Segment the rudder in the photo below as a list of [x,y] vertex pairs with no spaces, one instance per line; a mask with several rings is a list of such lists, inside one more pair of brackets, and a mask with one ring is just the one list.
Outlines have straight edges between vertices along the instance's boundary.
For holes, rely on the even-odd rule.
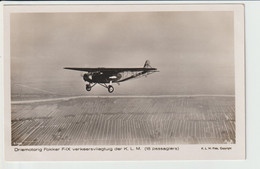
[[144,66],[144,68],[151,68],[150,63],[150,61],[148,60],[146,60]]

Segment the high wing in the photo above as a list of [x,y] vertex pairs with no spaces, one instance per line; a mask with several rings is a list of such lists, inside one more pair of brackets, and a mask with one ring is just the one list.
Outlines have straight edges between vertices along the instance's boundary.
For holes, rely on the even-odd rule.
[[112,73],[128,72],[132,72],[147,71],[155,71],[158,69],[154,68],[145,68],[147,67],[139,68],[84,68],[68,67],[63,68],[66,69],[79,71],[90,72],[95,72]]

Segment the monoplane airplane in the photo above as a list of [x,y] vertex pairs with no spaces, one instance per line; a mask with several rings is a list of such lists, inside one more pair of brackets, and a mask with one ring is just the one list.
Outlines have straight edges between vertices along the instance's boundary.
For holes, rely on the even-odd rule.
[[105,68],[101,67],[97,68],[85,68],[67,67],[63,68],[73,70],[86,72],[88,73],[84,73],[83,78],[84,81],[89,83],[87,84],[86,85],[86,90],[89,91],[97,84],[98,84],[108,89],[108,92],[111,93],[114,91],[114,86],[113,88],[112,83],[116,83],[118,84],[125,81],[136,78],[149,75],[155,72],[158,72],[156,68],[152,68],[149,61],[147,60],[142,68]]

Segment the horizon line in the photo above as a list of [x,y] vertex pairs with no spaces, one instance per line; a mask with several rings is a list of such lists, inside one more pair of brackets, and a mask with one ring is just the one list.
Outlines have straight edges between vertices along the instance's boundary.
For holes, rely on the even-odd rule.
[[137,96],[129,95],[118,95],[114,96],[108,95],[104,95],[94,96],[96,95],[88,96],[90,95],[86,96],[82,95],[77,96],[63,97],[56,98],[40,99],[28,100],[12,101],[11,99],[11,104],[15,104],[32,103],[42,102],[57,101],[63,100],[65,101],[73,99],[84,98],[157,98],[177,97],[235,97],[235,95],[213,95],[199,94],[197,95],[147,95],[149,96],[141,95]]

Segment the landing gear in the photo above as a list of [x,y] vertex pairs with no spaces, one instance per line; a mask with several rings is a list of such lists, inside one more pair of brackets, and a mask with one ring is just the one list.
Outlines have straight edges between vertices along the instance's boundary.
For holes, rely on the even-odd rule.
[[86,84],[86,89],[87,91],[91,91],[92,87],[93,87],[97,84],[98,84],[108,89],[108,92],[111,93],[114,91],[114,87],[111,85],[107,85],[104,83],[93,83],[95,84],[90,83],[88,84]]
[[86,89],[87,91],[91,91],[91,87],[92,88],[90,84],[86,84]]
[[108,88],[108,92],[111,93],[114,91],[114,87],[111,85],[109,85]]

